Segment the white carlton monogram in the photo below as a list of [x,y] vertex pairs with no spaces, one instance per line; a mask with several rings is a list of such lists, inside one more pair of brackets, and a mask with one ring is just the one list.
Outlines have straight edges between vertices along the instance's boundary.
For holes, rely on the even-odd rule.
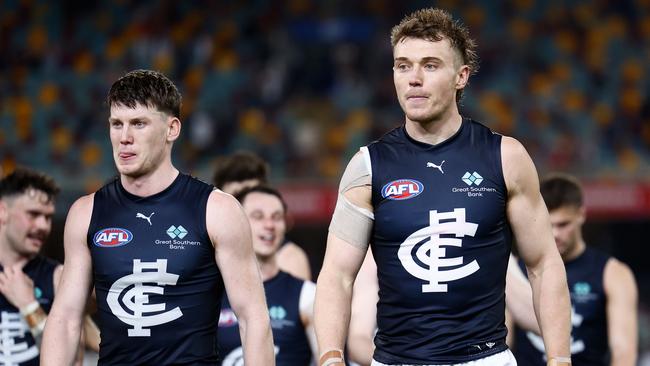
[[[164,291],[163,285],[176,285],[179,276],[167,272],[167,259],[159,259],[154,262],[143,262],[139,259],[133,259],[133,273],[119,279],[111,286],[107,299],[108,304],[112,312],[123,322],[134,327],[128,330],[128,337],[147,337],[151,335],[151,330],[146,328],[166,323],[179,318],[183,315],[182,311],[177,307],[165,312],[166,303],[149,304],[149,293],[162,295]],[[126,289],[122,297],[122,302],[132,313],[127,312],[120,304],[119,298]],[[147,313],[159,313],[154,315],[143,315]],[[144,283],[157,284],[155,287]]]
[[[446,250],[444,246],[462,247],[462,236],[474,236],[478,228],[478,224],[466,222],[466,213],[464,208],[457,208],[450,212],[438,213],[437,209],[429,212],[430,220],[429,226],[421,229],[410,235],[400,246],[398,253],[398,257],[403,267],[412,275],[427,282],[422,287],[422,292],[447,292],[447,284],[442,283],[460,279],[468,276],[477,271],[480,267],[475,260],[463,266],[463,257],[446,258]],[[443,267],[462,266],[454,269],[442,270]],[[428,241],[415,249],[420,242],[428,239]],[[456,237],[440,237],[446,234]],[[424,266],[415,261],[415,256]]]
[[[545,354],[545,349],[543,339],[539,336],[534,333],[529,331],[526,335],[528,339],[535,348],[542,353]],[[570,346],[570,350],[571,354],[579,353],[585,350],[585,345],[583,340],[575,340],[571,335]],[[580,326],[584,320],[583,316],[575,312],[575,309],[572,305],[571,312],[571,320],[573,328],[581,327]],[[544,354],[544,360],[546,360],[546,356]]]
[[39,353],[38,349],[36,345],[29,346],[27,342],[15,343],[16,338],[24,338],[29,331],[27,324],[24,322],[20,313],[3,312],[1,313],[0,332],[0,365],[11,366],[17,366],[21,363],[38,357]]

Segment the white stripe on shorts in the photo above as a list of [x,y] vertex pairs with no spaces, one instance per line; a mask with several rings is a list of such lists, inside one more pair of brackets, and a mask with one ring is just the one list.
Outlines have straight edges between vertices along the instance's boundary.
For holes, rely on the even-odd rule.
[[[517,363],[513,355],[510,350],[506,350],[499,353],[480,359],[463,363],[453,364],[455,366],[517,366]],[[452,366],[452,365],[448,364],[440,365],[412,365],[408,364],[396,365],[398,364],[389,365],[381,363],[373,359],[371,366]]]

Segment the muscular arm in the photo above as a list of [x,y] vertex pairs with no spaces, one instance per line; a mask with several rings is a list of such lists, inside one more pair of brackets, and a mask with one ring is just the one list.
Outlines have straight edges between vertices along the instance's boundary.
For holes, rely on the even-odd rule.
[[[327,247],[323,265],[318,278],[316,295],[315,314],[315,325],[319,348],[321,353],[330,350],[343,350],[349,325],[352,290],[355,278],[364,258],[366,251],[345,241],[330,231],[327,241]],[[345,192],[344,196],[352,203],[361,207],[370,205],[370,187],[358,187]]]
[[86,241],[86,236],[89,226],[93,203],[93,195],[83,197],[76,201],[70,209],[66,222],[64,235],[65,265],[57,289],[57,293],[44,330],[41,354],[41,365],[69,365],[75,360],[81,334],[81,328],[86,302],[91,286],[91,261],[90,254]]
[[258,266],[253,252],[250,225],[239,203],[231,196],[219,191],[213,191],[209,197],[206,217],[208,232],[215,247],[215,253],[216,261],[222,274],[229,301],[238,319],[240,328],[240,334],[244,351],[244,364],[249,365],[275,365],[275,360],[268,311]]
[[552,236],[549,215],[539,191],[538,177],[533,163],[522,145],[512,138],[503,137],[501,149],[504,176],[508,190],[507,215],[522,258],[526,265],[533,295],[533,304],[544,341],[547,357],[570,357],[569,344],[571,327],[570,318],[570,302],[564,266],[556,247]]
[[368,251],[357,275],[353,289],[349,333],[347,345],[350,359],[355,362],[363,366],[370,366],[374,350],[374,344],[373,340],[377,325],[376,322],[376,309],[378,298],[377,270],[371,250]]
[[604,287],[607,300],[606,306],[608,335],[612,366],[631,366],[636,365],[638,339],[637,310],[638,292],[634,277],[628,266],[615,259],[610,259],[606,265],[604,273]]

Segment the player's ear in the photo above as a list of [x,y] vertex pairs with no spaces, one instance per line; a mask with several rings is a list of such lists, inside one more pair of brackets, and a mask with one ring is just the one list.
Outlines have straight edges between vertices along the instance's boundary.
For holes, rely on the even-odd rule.
[[462,89],[467,85],[470,73],[470,69],[468,65],[462,65],[457,71],[456,78],[456,82],[455,86],[456,90],[458,90]]
[[580,214],[579,220],[581,225],[585,223],[586,219],[586,208],[583,206],[582,205],[579,209],[579,216]]
[[174,116],[169,116],[168,118],[168,122],[167,141],[172,142],[176,140],[180,135],[181,128],[181,124],[180,119]]

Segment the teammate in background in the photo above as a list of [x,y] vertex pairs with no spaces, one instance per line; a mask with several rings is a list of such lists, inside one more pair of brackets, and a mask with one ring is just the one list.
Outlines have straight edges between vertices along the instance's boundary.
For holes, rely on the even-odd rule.
[[[213,177],[213,183],[216,187],[229,194],[235,195],[243,189],[261,184],[268,183],[269,168],[267,163],[254,153],[246,151],[240,151],[228,156],[219,158],[215,166],[215,171]],[[310,281],[312,276],[309,260],[307,255],[303,249],[295,243],[287,240],[283,238],[283,243],[276,255],[279,267],[284,271],[289,273],[294,276],[305,280]]]
[[[555,242],[565,265],[570,292],[572,307],[572,327],[571,349],[573,365],[636,365],[638,339],[637,312],[638,291],[633,274],[627,265],[595,249],[586,246],[581,230],[586,217],[581,186],[574,177],[563,174],[553,174],[541,181],[541,193],[549,211]],[[520,365],[544,365],[544,344],[538,336],[518,329],[516,333],[515,355]]]
[[438,364],[513,365],[515,360],[505,343],[505,282],[512,234],[530,275],[535,309],[547,347],[548,362],[553,365],[569,365],[570,308],[564,267],[553,242],[547,210],[540,195],[536,170],[524,147],[515,139],[495,134],[483,125],[461,116],[458,109],[461,94],[477,64],[474,44],[465,28],[443,10],[426,8],[409,15],[393,29],[391,36],[394,58],[394,81],[399,102],[406,115],[404,124],[363,149],[353,157],[341,179],[339,200],[332,219],[324,263],[318,279],[315,309],[315,326],[321,353],[320,365],[341,366],[350,315],[350,300],[355,277],[370,244],[377,267],[379,296],[373,365]]
[[[60,189],[51,178],[41,173],[27,169],[19,168],[0,181],[0,326],[4,347],[0,347],[0,365],[38,365],[39,349],[43,328],[57,290],[63,267],[60,263],[39,254],[51,231],[52,220],[55,210],[54,200]],[[93,323],[87,317],[86,322]]]
[[[280,269],[277,262],[277,255],[286,231],[286,205],[278,191],[270,187],[257,185],[253,187],[245,188],[235,196],[241,203],[250,223],[253,237],[253,247],[261,271],[270,317],[276,355],[276,366],[309,366],[317,353],[316,343],[313,327],[313,307],[315,292],[315,284],[295,277]],[[231,309],[228,301],[225,297],[219,322],[219,335],[218,350],[223,359],[222,366],[230,366],[241,365],[242,350],[240,338],[237,329],[238,322]]]
[[94,282],[101,336],[99,364],[143,365],[214,364],[217,360],[215,348],[218,317],[224,285],[232,306],[240,321],[240,330],[244,344],[246,365],[274,365],[273,348],[268,314],[258,268],[252,248],[249,222],[240,205],[233,197],[178,171],[171,162],[171,149],[181,130],[180,113],[181,96],[174,84],[163,75],[154,71],[139,70],[128,73],[113,84],[108,95],[110,140],[119,177],[96,192],[78,199],[68,212],[64,240],[66,259],[58,294],[45,328],[41,361],[45,365],[67,365],[72,361],[79,336],[84,305]]

